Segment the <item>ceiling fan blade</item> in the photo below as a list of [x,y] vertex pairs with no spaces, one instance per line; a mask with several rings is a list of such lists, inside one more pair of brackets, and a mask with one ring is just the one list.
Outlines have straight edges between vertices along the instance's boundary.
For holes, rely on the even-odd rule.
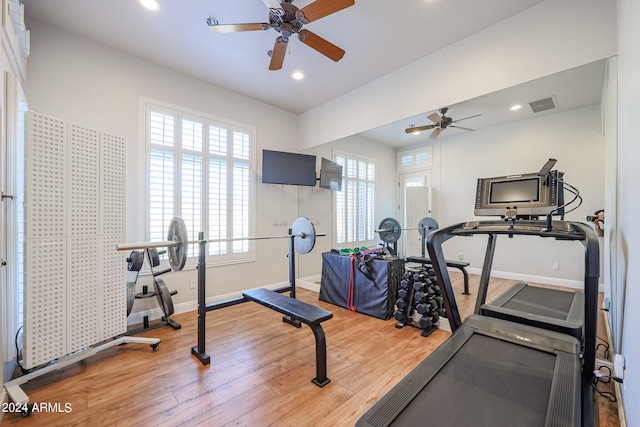
[[436,124],[439,124],[442,120],[441,115],[440,117],[437,113],[433,113],[428,116],[428,117],[430,120]]
[[345,52],[344,50],[333,44],[321,37],[303,28],[298,34],[299,40],[314,49],[320,53],[337,62],[344,56]]
[[278,70],[282,68],[283,61],[285,56],[288,43],[288,38],[283,37],[279,36],[276,40],[271,56],[271,62],[270,60],[269,70]]
[[408,133],[418,132],[435,128],[437,126],[435,125],[427,125],[423,126],[416,126],[408,128],[405,129],[405,132]]
[[475,129],[468,128],[455,125],[456,124],[452,124],[448,127],[450,127],[463,130],[470,131],[475,131]]
[[[317,0],[312,3],[300,9],[296,15],[296,18],[305,24],[314,21],[341,10],[354,5],[356,0]],[[262,0],[266,2],[268,0]]]
[[284,16],[285,12],[284,11],[279,0],[263,0],[264,4],[268,7],[271,13],[278,16]]
[[217,21],[213,21],[209,20],[208,24],[211,31],[217,33],[226,33],[246,31],[262,30],[266,30],[271,28],[269,24],[265,23],[256,23],[234,24],[218,24]]
[[436,128],[435,128],[433,132],[429,135],[428,139],[434,140],[439,136],[442,131],[442,129],[438,127]]
[[476,117],[481,116],[481,114],[477,114],[475,115],[459,119],[454,120],[453,123],[457,123],[456,122],[472,118]]

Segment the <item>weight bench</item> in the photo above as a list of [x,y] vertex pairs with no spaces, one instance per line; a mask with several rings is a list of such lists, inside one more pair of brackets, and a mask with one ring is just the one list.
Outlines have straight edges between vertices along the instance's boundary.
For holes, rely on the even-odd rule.
[[[469,288],[469,278],[466,269],[470,264],[468,262],[452,260],[445,260],[447,267],[457,268],[462,272],[464,281],[464,290],[463,295],[470,295]],[[404,260],[407,262],[411,262],[430,265],[433,265],[430,259],[425,257],[420,257],[415,256],[411,257],[408,257]]]
[[292,320],[297,320],[308,325],[312,330],[314,334],[316,343],[316,377],[311,381],[320,387],[324,386],[330,382],[326,375],[326,340],[324,332],[320,323],[333,317],[332,313],[324,309],[264,288],[258,288],[243,292],[243,296],[247,299],[291,317]]

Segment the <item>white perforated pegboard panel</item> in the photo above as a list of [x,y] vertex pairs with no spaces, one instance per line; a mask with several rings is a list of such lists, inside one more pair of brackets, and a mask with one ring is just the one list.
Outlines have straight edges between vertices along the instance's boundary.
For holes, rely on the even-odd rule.
[[118,234],[102,236],[101,243],[101,255],[102,263],[100,275],[102,294],[102,338],[107,339],[125,333],[127,329],[126,318],[127,318],[126,307],[126,263],[127,252],[116,251],[116,245],[124,241],[125,237],[124,233]]
[[66,286],[66,253],[65,249],[66,243],[64,238],[52,239],[27,239],[25,246],[26,257],[25,262],[25,309],[24,330],[23,363],[24,368],[28,369],[50,361],[66,354],[66,303],[67,299]]
[[28,113],[25,128],[25,230],[26,238],[39,238],[56,236],[61,237],[66,233],[66,138],[65,124],[61,120],[35,113]]
[[68,290],[67,299],[67,348],[65,354],[94,344],[101,341],[99,330],[100,315],[99,272],[98,256],[99,252],[97,237],[93,235],[84,237],[68,237],[67,242],[67,286]]
[[97,235],[99,231],[100,190],[100,177],[98,173],[100,166],[99,132],[74,125],[69,125],[68,131],[69,139],[69,152],[68,179],[69,191],[68,210],[69,235],[76,236]]
[[104,235],[119,234],[124,234],[126,225],[126,196],[125,143],[125,139],[111,135],[102,133],[101,136],[101,180],[102,229],[101,233]]
[[117,244],[125,241],[126,219],[126,197],[125,154],[126,142],[124,138],[102,133],[101,138],[101,194],[102,220],[101,224],[102,244],[102,268],[101,272],[102,288],[102,309],[103,313],[102,324],[102,333],[104,338],[115,336],[126,332],[126,253],[115,250]]
[[26,175],[25,208],[27,224],[25,260],[25,326],[24,330],[25,368],[31,368],[126,332],[126,254],[115,250],[117,244],[125,240],[125,139],[111,136],[104,137],[98,132],[35,113],[27,114],[25,171]]

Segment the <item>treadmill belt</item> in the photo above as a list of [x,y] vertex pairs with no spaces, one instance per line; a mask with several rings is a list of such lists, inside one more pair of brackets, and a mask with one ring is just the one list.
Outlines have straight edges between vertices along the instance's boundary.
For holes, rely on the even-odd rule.
[[394,420],[392,425],[422,426],[527,426],[544,426],[548,407],[556,356],[552,354],[474,333],[465,344]]
[[547,288],[543,288],[532,286],[526,286],[507,302],[503,307],[524,312],[562,320],[565,320],[570,310],[574,297],[574,292],[570,292]]

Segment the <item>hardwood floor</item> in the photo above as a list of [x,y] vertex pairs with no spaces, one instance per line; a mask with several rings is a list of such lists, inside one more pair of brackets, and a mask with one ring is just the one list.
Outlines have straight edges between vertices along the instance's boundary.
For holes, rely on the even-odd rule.
[[[159,337],[162,341],[156,353],[147,345],[129,344],[109,349],[90,358],[33,380],[23,386],[31,401],[43,406],[49,403],[49,412],[35,412],[27,418],[15,413],[5,413],[3,425],[33,426],[138,425],[169,426],[187,425],[242,426],[353,426],[362,414],[451,334],[443,330],[437,330],[427,338],[421,336],[420,330],[409,327],[397,329],[393,319],[385,321],[350,311],[319,301],[316,293],[299,288],[297,298],[333,311],[334,317],[322,324],[327,337],[327,372],[331,382],[322,389],[310,382],[315,375],[315,343],[312,331],[307,326],[297,329],[281,321],[281,315],[255,303],[247,303],[207,313],[207,350],[212,364],[203,367],[189,352],[197,340],[195,312],[173,316],[183,327],[176,331],[168,327],[147,331],[138,336]],[[618,426],[617,413],[605,402],[598,399],[596,407],[596,426]],[[472,311],[479,277],[471,275],[471,296],[462,296],[457,300],[464,317]],[[462,275],[452,272],[454,286],[462,290]],[[513,282],[496,280],[494,291]]]

